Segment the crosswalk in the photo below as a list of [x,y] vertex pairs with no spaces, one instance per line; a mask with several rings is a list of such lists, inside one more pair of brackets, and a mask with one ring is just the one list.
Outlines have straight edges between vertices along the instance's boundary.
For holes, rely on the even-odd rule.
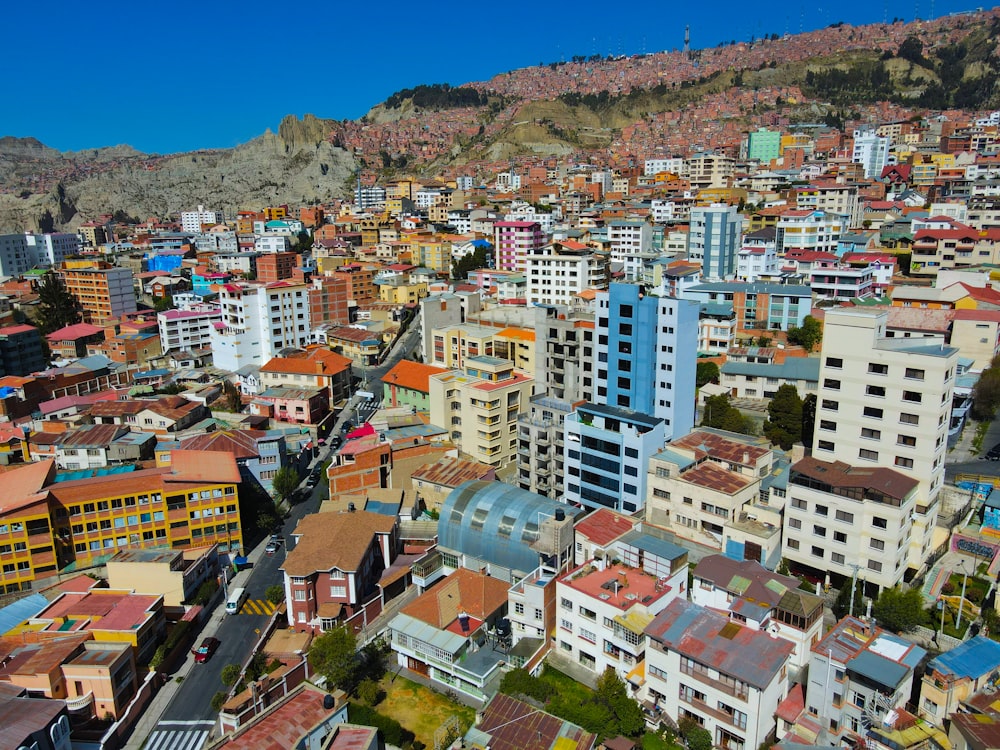
[[160,721],[156,726],[144,745],[144,750],[200,750],[207,742],[210,732],[214,725],[214,721]]
[[260,615],[272,615],[276,609],[276,605],[267,600],[257,599],[248,599],[239,611],[239,614]]

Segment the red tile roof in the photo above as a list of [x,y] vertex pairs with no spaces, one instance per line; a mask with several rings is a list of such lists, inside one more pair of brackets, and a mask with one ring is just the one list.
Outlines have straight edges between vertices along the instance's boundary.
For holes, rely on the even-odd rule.
[[429,378],[433,375],[445,373],[448,369],[402,359],[388,372],[382,377],[382,382],[394,386],[427,394],[429,391]]
[[630,519],[607,509],[598,509],[579,521],[575,526],[575,532],[589,539],[593,544],[602,547],[608,544],[634,528],[634,522]]

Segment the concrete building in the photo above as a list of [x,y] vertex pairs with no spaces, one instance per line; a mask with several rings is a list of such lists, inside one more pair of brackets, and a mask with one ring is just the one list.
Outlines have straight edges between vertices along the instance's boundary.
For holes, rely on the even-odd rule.
[[637,281],[642,278],[643,264],[654,259],[657,255],[653,247],[653,235],[651,225],[645,221],[637,220],[620,219],[609,222],[607,226],[607,236],[611,262],[620,264],[626,281]]
[[501,221],[494,224],[494,241],[495,267],[500,270],[525,272],[527,256],[533,251],[543,248],[547,239],[538,222]]
[[596,402],[639,412],[662,419],[667,438],[687,434],[694,422],[695,367],[698,335],[698,305],[687,300],[644,295],[641,287],[633,284],[612,284],[607,292],[599,292],[596,296],[595,320],[596,356],[591,360]]
[[83,310],[85,321],[99,326],[137,310],[137,305],[133,274],[129,269],[112,267],[103,262],[85,261],[66,261],[58,273],[68,292],[76,298]]
[[569,240],[557,240],[537,249],[530,249],[526,258],[526,300],[528,305],[570,305],[575,302],[579,293],[586,289],[606,289],[609,281],[607,257],[594,251],[591,247]]
[[836,254],[838,247],[838,240],[847,227],[839,215],[811,209],[788,209],[779,216],[776,228],[776,252],[780,257],[794,251],[812,251]]
[[813,454],[820,461],[839,461],[854,467],[887,467],[918,482],[906,565],[919,571],[927,557],[938,513],[940,492],[944,479],[944,463],[959,351],[955,348],[939,344],[923,345],[910,339],[887,336],[887,312],[873,313],[834,307],[828,311],[825,319]]
[[0,276],[18,277],[35,268],[51,268],[61,263],[68,257],[80,252],[80,239],[78,235],[65,233],[39,234],[25,233],[17,234],[0,235]]
[[162,352],[187,350],[196,351],[210,346],[212,337],[211,332],[215,323],[221,321],[221,308],[215,305],[198,305],[186,310],[167,310],[156,314]]
[[722,614],[683,599],[676,599],[647,626],[646,681],[641,694],[657,709],[675,721],[689,717],[710,733],[715,746],[739,750],[752,750],[768,739],[775,727],[774,716],[788,689],[788,663],[794,646],[788,641],[740,624]]
[[206,210],[203,205],[198,205],[197,210],[193,211],[182,211],[180,215],[182,230],[187,233],[201,233],[204,225],[213,226],[223,223],[224,218],[223,213],[219,211]]
[[535,379],[516,370],[509,361],[486,355],[467,357],[464,370],[455,370],[429,376],[430,422],[450,429],[452,438],[464,456],[499,469],[517,458],[517,416],[526,409]]
[[139,591],[162,592],[164,608],[180,608],[183,604],[193,602],[200,586],[206,581],[215,579],[220,569],[220,558],[217,545],[172,550],[131,548],[119,551],[106,562],[107,585],[113,589]]
[[713,204],[709,206],[691,208],[690,216],[690,228],[688,236],[688,260],[701,263],[703,277],[707,280],[722,280],[734,278],[737,268],[737,254],[740,248],[740,239],[742,227],[742,217],[735,206],[723,204]]
[[310,342],[308,286],[304,283],[278,282],[266,285],[245,283],[232,283],[221,285],[218,295],[222,313],[220,322],[212,326],[210,339],[214,365],[220,369],[234,372],[246,365],[262,365],[286,348],[302,348]]
[[620,512],[632,513],[642,508],[646,500],[647,475],[645,470],[651,456],[661,449],[667,440],[667,428],[663,419],[624,408],[597,404],[584,404],[565,418],[565,434],[564,462],[566,475],[563,498],[568,503],[589,508],[607,507]]
[[757,161],[766,166],[773,160],[779,158],[781,154],[781,131],[771,130],[761,127],[756,131],[752,131],[748,134],[747,145],[747,159]]
[[890,152],[891,138],[877,135],[875,132],[855,129],[853,139],[852,162],[863,166],[865,178],[870,180],[880,178],[883,169],[890,163]]
[[922,718],[942,728],[948,719],[965,707],[967,701],[980,691],[991,692],[990,688],[995,688],[997,670],[1000,666],[1000,644],[982,634],[960,643],[957,647],[930,660],[922,676],[918,714]]

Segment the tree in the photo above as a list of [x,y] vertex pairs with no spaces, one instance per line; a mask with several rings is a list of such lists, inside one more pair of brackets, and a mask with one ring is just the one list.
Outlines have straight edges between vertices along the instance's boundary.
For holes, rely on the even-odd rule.
[[220,400],[223,401],[223,408],[227,411],[234,413],[240,413],[242,409],[242,401],[240,393],[237,387],[231,382],[227,380],[223,382],[222,386],[223,390],[223,394]]
[[789,450],[793,444],[801,441],[802,436],[803,402],[794,386],[789,384],[781,385],[768,405],[768,420],[764,422],[763,433],[773,444],[777,444],[784,450]]
[[280,584],[275,584],[268,587],[265,591],[265,598],[273,604],[278,605],[284,602],[285,594],[283,586]]
[[702,425],[744,434],[751,434],[753,430],[753,422],[746,417],[735,407],[731,405],[728,394],[723,393],[715,396],[708,397],[705,402]]
[[357,685],[358,662],[356,654],[356,637],[346,627],[340,626],[321,635],[314,640],[308,652],[308,661],[311,667],[326,679],[327,683],[351,693]]
[[803,346],[807,352],[811,352],[822,341],[822,327],[819,321],[808,314],[805,318],[801,327],[793,327],[788,330],[787,337],[789,342]]
[[45,275],[38,287],[38,302],[36,318],[43,333],[50,333],[61,328],[78,323],[82,320],[82,309],[78,300],[67,289],[60,278],[52,272]]
[[696,387],[700,388],[710,382],[718,384],[720,376],[720,370],[718,366],[715,362],[708,360],[699,360],[696,365]]
[[807,395],[803,401],[802,414],[802,433],[801,438],[804,445],[810,448],[812,447],[813,434],[815,425],[817,399],[816,394],[812,393]]
[[289,466],[283,466],[277,470],[272,479],[272,488],[274,492],[281,501],[285,501],[297,490],[300,480],[298,473],[295,469]]
[[[864,583],[861,579],[848,579],[841,588],[836,599],[832,609],[837,620],[849,614],[856,616],[864,615],[865,609]],[[851,600],[852,580],[854,589],[853,603],[853,610],[851,606]]]
[[991,421],[1000,403],[1000,369],[995,363],[991,363],[990,367],[982,371],[972,390],[972,406],[970,410],[970,416],[977,421]]
[[608,667],[602,675],[598,677],[595,687],[594,701],[607,710],[610,720],[606,736],[620,735],[634,737],[642,733],[645,726],[645,720],[638,703],[628,696],[625,685],[612,668]]
[[220,680],[226,687],[230,687],[236,683],[240,678],[242,670],[238,664],[228,664],[221,669]]
[[897,632],[908,632],[924,622],[925,618],[922,596],[918,589],[910,589],[903,591],[897,586],[882,591],[872,608],[872,614],[881,626]]
[[712,750],[713,746],[713,740],[710,732],[697,724],[695,720],[689,717],[685,716],[678,721],[678,727],[680,732],[686,743],[688,750]]
[[172,308],[173,306],[173,296],[168,294],[156,299],[154,303],[154,308],[156,312],[163,312]]
[[465,280],[470,272],[479,269],[488,267],[490,255],[492,248],[486,244],[475,248],[473,252],[467,253],[460,259],[453,260],[452,267],[452,280]]

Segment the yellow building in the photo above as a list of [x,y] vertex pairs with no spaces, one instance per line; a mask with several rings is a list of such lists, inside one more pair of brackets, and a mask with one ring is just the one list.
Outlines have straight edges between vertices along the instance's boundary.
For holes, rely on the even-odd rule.
[[427,363],[452,369],[463,367],[466,358],[481,355],[495,355],[495,336],[499,329],[491,327],[472,324],[461,324],[456,326],[436,328],[432,330],[432,360]]
[[511,362],[516,369],[529,373],[535,373],[535,329],[527,328],[509,327],[499,331],[496,335],[494,341],[494,356],[506,359]]
[[448,240],[437,238],[420,238],[414,240],[410,243],[411,253],[411,263],[420,266],[444,273],[450,273],[452,261],[452,243]]
[[183,548],[216,543],[223,552],[242,550],[242,532],[238,495],[240,471],[232,454],[173,450],[170,468],[156,468],[55,483],[55,460],[46,460],[13,469],[4,474],[4,499],[0,505],[0,593],[29,589],[33,581],[50,576],[73,563],[80,569],[101,563],[121,549],[137,546]]
[[780,141],[780,152],[783,153],[786,149],[795,148],[809,149],[813,143],[809,136],[804,134],[795,133],[793,134],[782,134]]
[[427,283],[419,283],[382,283],[378,285],[379,293],[379,298],[382,302],[400,305],[415,304],[428,295]]

